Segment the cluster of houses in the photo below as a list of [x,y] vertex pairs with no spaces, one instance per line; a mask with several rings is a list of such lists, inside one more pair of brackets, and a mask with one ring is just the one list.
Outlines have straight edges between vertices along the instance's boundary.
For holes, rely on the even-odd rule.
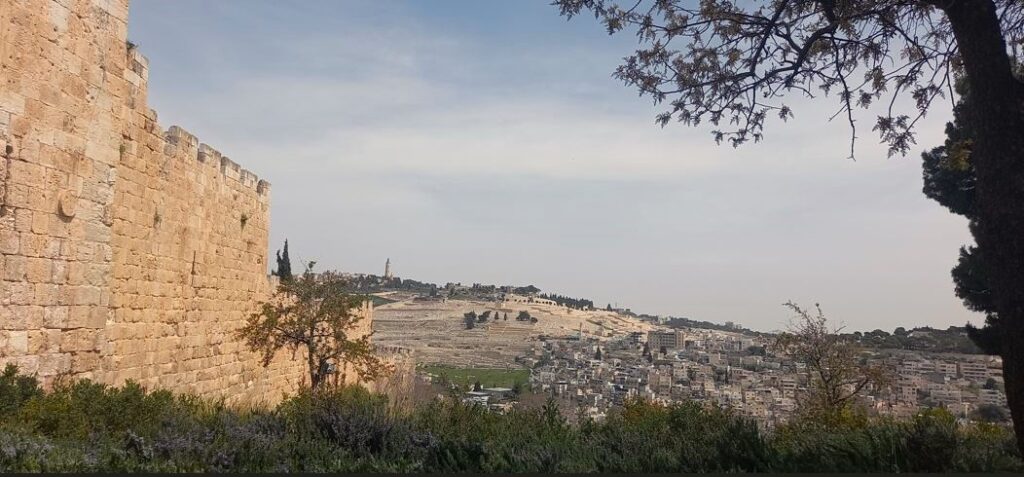
[[[532,369],[531,384],[534,392],[549,393],[574,402],[586,415],[599,420],[631,395],[665,403],[693,400],[728,407],[769,427],[785,422],[795,411],[801,391],[807,387],[808,375],[805,364],[772,354],[766,338],[739,333],[704,329],[673,330],[665,329],[603,342],[572,337],[542,340],[517,360]],[[931,355],[919,352],[878,351],[865,359],[893,371],[896,379],[887,386],[868,390],[863,399],[879,413],[905,417],[927,407],[944,407],[963,419],[970,419],[974,410],[984,405],[1006,408],[1000,361],[996,358],[978,355]]]

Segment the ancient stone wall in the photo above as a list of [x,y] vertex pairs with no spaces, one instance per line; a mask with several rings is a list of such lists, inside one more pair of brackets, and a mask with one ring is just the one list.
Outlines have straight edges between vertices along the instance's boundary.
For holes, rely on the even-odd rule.
[[11,363],[48,381],[63,373],[117,385],[130,378],[145,385],[211,396],[273,401],[298,386],[305,376],[302,357],[284,353],[266,369],[232,334],[271,289],[266,276],[270,185],[179,127],[162,130],[147,103],[148,62],[127,40],[128,0],[0,0],[0,280],[0,365]]

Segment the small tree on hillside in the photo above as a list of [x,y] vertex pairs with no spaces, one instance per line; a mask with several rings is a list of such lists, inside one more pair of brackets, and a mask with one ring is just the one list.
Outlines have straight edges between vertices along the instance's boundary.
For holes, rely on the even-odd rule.
[[820,307],[815,304],[816,314],[791,302],[784,304],[798,315],[788,330],[778,335],[775,342],[776,351],[806,364],[808,376],[808,387],[800,400],[801,410],[806,415],[827,424],[834,423],[853,407],[856,401],[870,386],[883,386],[889,382],[889,376],[883,368],[871,365],[860,359],[859,350],[854,343],[839,336],[842,328],[834,328],[829,324]]
[[477,321],[477,317],[476,313],[472,311],[464,314],[463,322],[464,322],[465,329],[469,330],[474,329],[475,325]]
[[371,380],[388,373],[391,368],[374,355],[370,341],[371,332],[361,336],[356,335],[360,323],[365,317],[359,311],[367,297],[346,293],[346,282],[334,275],[318,278],[312,271],[314,265],[311,261],[301,277],[281,282],[275,295],[270,301],[261,303],[259,311],[250,316],[245,325],[236,332],[252,350],[261,354],[264,366],[268,366],[280,349],[289,348],[294,352],[300,349],[305,350],[311,390],[317,391],[325,382],[329,375],[349,364],[360,378]]

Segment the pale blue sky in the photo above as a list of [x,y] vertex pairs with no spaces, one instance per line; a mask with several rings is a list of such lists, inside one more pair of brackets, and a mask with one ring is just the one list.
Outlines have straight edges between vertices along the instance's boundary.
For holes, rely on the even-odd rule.
[[[857,163],[846,159],[849,133],[844,122],[827,122],[836,105],[833,99],[793,101],[796,119],[771,125],[764,142],[736,148],[715,145],[707,128],[657,127],[653,120],[659,109],[609,76],[619,61],[635,47],[631,35],[608,36],[590,17],[565,21],[547,1],[432,1],[132,0],[130,37],[151,61],[149,99],[163,126],[180,125],[272,184],[272,248],[289,238],[293,259],[317,260],[321,267],[380,274],[388,256],[398,276],[437,282],[533,284],[547,291],[620,304],[638,311],[722,322],[729,320],[763,331],[782,327],[790,315],[780,304],[790,299],[809,305],[818,301],[830,316],[854,329],[958,325],[982,318],[965,311],[953,294],[949,273],[961,244],[970,240],[964,221],[922,196],[919,153],[889,160],[870,129],[870,115],[861,115]],[[918,151],[940,142],[949,107],[944,105],[922,122]]]

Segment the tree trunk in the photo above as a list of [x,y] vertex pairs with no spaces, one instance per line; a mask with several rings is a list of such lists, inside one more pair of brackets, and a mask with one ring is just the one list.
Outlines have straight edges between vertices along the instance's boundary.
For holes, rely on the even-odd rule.
[[315,392],[319,386],[321,382],[318,363],[312,350],[307,350],[307,363],[310,380],[310,390]]
[[971,106],[966,112],[976,134],[971,157],[976,170],[979,213],[975,240],[986,256],[985,264],[992,279],[993,298],[1003,332],[1000,344],[1007,398],[1012,415],[1018,446],[1024,454],[1024,84],[1015,79],[994,4],[991,0],[957,0],[944,7],[955,36],[971,91]]

